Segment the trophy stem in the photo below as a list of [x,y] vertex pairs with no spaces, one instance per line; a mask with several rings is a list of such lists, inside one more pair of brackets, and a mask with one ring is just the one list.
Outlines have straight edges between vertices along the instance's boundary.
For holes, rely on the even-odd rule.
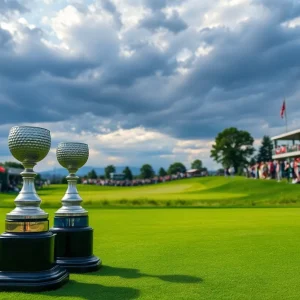
[[43,211],[40,207],[41,200],[39,196],[37,195],[34,183],[34,179],[36,175],[32,168],[26,168],[21,174],[23,181],[23,186],[19,194],[14,201],[16,206],[14,210],[7,214],[7,219],[48,219],[48,214]]
[[82,199],[79,194],[77,190],[77,181],[79,177],[74,173],[70,173],[66,178],[68,182],[68,187],[66,192],[63,198],[62,199],[62,206],[55,214],[55,216],[87,216],[88,212],[82,208],[80,204],[82,201]]

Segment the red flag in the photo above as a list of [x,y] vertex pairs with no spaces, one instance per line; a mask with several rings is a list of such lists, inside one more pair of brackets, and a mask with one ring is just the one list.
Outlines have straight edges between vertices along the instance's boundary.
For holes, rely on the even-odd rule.
[[284,99],[281,109],[280,114],[281,118],[285,117],[284,116],[284,115],[286,108],[285,101]]
[[5,173],[5,168],[1,166],[0,167],[0,173]]

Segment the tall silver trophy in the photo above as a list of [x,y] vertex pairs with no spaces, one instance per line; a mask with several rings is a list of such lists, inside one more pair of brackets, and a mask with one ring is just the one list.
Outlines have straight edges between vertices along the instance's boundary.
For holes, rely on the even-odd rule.
[[51,142],[50,131],[43,128],[23,126],[16,126],[11,128],[8,139],[8,145],[11,152],[14,157],[15,158],[22,163],[25,169],[21,174],[23,179],[23,187],[19,194],[15,200],[16,207],[14,210],[7,214],[7,219],[47,219],[49,215],[40,208],[41,199],[37,194],[35,189],[34,180],[36,174],[33,170],[33,168],[37,163],[45,158],[50,150]]
[[40,208],[41,199],[37,194],[35,189],[34,180],[36,174],[33,170],[36,163],[44,159],[50,150],[51,142],[50,131],[44,128],[25,126],[16,126],[11,128],[8,139],[8,146],[13,156],[22,163],[25,169],[21,174],[23,181],[23,186],[15,201],[16,208],[6,215],[5,233],[0,236],[0,288],[6,290],[15,290],[38,291],[58,288],[68,280],[68,272],[55,264],[54,249],[55,235],[49,231],[49,227],[48,214]]
[[76,172],[87,162],[89,155],[89,149],[87,144],[70,142],[63,142],[58,145],[56,153],[58,162],[62,166],[68,170],[69,174],[67,177],[68,185],[67,191],[62,199],[62,207],[55,213],[54,226],[51,231],[57,234],[55,249],[56,257],[56,263],[62,266],[71,272],[90,272],[98,270],[101,264],[101,260],[93,255],[93,229],[89,225],[88,212],[80,206],[82,199],[79,194],[76,186],[78,179]]

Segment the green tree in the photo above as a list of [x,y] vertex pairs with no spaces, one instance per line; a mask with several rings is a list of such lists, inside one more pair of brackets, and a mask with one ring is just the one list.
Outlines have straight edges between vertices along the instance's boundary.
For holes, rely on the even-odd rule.
[[177,174],[178,172],[183,173],[187,172],[186,171],[186,167],[183,164],[179,162],[174,162],[176,163],[171,164],[168,169],[168,174]]
[[8,167],[12,168],[15,168],[24,169],[24,167],[21,163],[8,161],[3,164],[4,166],[5,167],[10,168]]
[[93,168],[90,172],[89,171],[87,175],[89,179],[97,179],[97,174],[95,170]]
[[105,170],[105,177],[108,179],[110,179],[110,173],[114,173],[116,171],[115,166],[111,165],[109,165],[105,168],[104,172]]
[[125,177],[125,179],[130,180],[134,179],[133,178],[132,172],[131,171],[129,167],[127,165],[123,171],[123,173]]
[[270,137],[265,135],[262,140],[261,143],[261,147],[260,145],[259,150],[257,156],[257,160],[261,162],[265,162],[273,160],[272,159],[273,144],[271,139],[270,138]]
[[193,163],[192,161],[191,168],[194,169],[201,170],[203,167],[202,161],[198,159],[196,159]]
[[249,160],[249,165],[252,166],[254,166],[256,163],[256,158],[255,157],[251,157],[250,162]]
[[159,176],[162,177],[167,175],[167,173],[164,168],[161,167],[159,170]]
[[215,140],[215,143],[212,147],[211,153],[210,157],[211,157],[217,162],[222,164],[225,168],[233,166],[236,173],[240,166],[248,165],[248,160],[254,152],[254,148],[253,146],[254,140],[250,133],[233,127],[226,129],[222,132],[218,134]]
[[61,184],[67,184],[68,183],[66,177],[65,176],[61,178]]
[[140,177],[144,179],[148,179],[154,177],[155,173],[151,165],[147,164],[145,164],[141,167],[140,172]]

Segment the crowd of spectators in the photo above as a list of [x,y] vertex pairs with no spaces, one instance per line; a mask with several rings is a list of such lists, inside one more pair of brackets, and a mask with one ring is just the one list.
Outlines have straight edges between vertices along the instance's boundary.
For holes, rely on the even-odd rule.
[[[13,179],[9,181],[8,182],[5,188],[3,190],[3,184],[0,180],[0,193],[1,191],[10,192],[20,192],[20,187],[21,187],[23,183],[22,180],[17,181]],[[37,189],[41,189],[42,188],[50,185],[50,180],[35,180],[35,186]]]
[[8,182],[7,185],[7,191],[10,192],[19,192],[20,190],[18,186],[19,183],[14,180],[12,180]]
[[235,171],[234,167],[228,167],[230,168],[225,168],[224,171],[224,176],[226,177],[228,176],[233,177],[235,175]]
[[300,158],[294,158],[289,161],[287,160],[277,160],[265,162],[259,162],[254,165],[248,167],[245,171],[247,177],[257,179],[271,179],[276,180],[279,182],[284,179],[289,183],[294,183],[292,184],[300,183]]
[[281,145],[276,147],[274,151],[274,154],[280,154],[287,153],[291,152],[300,151],[300,145],[298,144],[294,144],[296,145]]
[[[172,175],[160,176],[156,176],[152,178],[148,179],[140,179],[138,178],[130,180],[122,180],[100,179],[91,179],[83,178],[82,180],[82,184],[92,184],[104,186],[140,186],[152,184],[156,184],[165,182],[175,180],[194,177],[191,175],[187,173],[179,173]],[[206,172],[202,172],[199,176],[206,176],[209,174]]]

